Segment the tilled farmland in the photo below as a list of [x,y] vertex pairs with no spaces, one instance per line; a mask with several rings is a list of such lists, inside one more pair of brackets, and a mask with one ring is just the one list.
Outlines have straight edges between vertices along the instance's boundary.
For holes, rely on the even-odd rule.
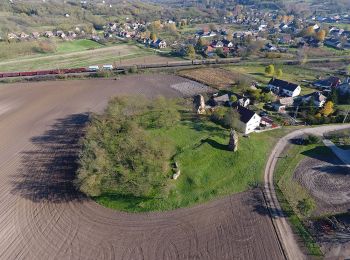
[[0,102],[4,108],[0,113],[0,200],[0,259],[7,259],[250,259],[284,259],[281,251],[260,191],[254,190],[234,195],[201,205],[167,212],[136,214],[123,213],[104,208],[84,196],[75,190],[72,182],[76,168],[77,155],[80,147],[79,141],[89,117],[89,112],[101,112],[110,97],[117,95],[136,95],[176,97],[183,96],[178,87],[183,85],[187,95],[188,85],[197,89],[198,85],[179,77],[164,75],[154,76],[150,75],[142,76],[136,75],[114,80],[53,81],[49,82],[11,84],[0,86]]

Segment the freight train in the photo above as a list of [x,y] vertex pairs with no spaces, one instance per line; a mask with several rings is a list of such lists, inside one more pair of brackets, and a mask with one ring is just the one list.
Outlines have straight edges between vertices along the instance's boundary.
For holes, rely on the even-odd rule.
[[143,64],[128,66],[123,66],[113,67],[113,65],[104,65],[100,68],[99,66],[90,66],[86,68],[57,69],[51,70],[47,70],[20,72],[3,72],[5,73],[0,72],[0,78],[17,77],[35,76],[54,75],[64,74],[85,73],[93,73],[102,70],[106,71],[107,70],[111,71],[113,70],[118,72],[127,70],[134,67],[138,69],[150,69],[172,67],[197,66],[203,65],[224,64],[230,64],[239,62],[240,58],[228,58],[224,59],[217,59],[201,60],[197,60],[177,61],[164,63],[154,64]]
[[73,68],[69,69],[65,69],[47,70],[32,71],[18,72],[7,72],[1,73],[0,71],[0,78],[15,77],[35,76],[51,75],[66,74],[75,73],[79,73],[88,72],[88,69],[86,68]]

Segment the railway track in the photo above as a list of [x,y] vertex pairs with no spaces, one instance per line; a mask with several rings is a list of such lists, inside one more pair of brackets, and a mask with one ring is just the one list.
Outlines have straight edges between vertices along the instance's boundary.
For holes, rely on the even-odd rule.
[[[119,66],[115,67],[112,71],[117,72],[124,72],[134,68],[141,70],[146,69],[178,68],[193,67],[215,65],[226,65],[243,63],[246,64],[254,64],[267,65],[271,63],[271,59],[249,60],[245,60],[241,58],[226,58],[222,59],[216,59],[194,60],[175,61],[163,63],[156,63],[128,65]],[[56,75],[86,74],[87,75],[91,74],[95,74],[99,71],[91,71],[87,68],[80,68],[56,69],[50,70],[28,71],[18,72],[0,72],[0,78],[29,77],[39,76]],[[343,56],[341,57],[334,57],[312,58],[308,60],[308,63],[319,63],[339,61],[350,62],[350,56]],[[280,63],[286,65],[297,65],[299,61],[291,59],[286,59],[282,60],[275,60],[274,63]]]

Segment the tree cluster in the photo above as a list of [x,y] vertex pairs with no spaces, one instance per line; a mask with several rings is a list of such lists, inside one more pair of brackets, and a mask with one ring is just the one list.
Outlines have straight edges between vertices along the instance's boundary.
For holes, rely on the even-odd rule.
[[114,192],[120,195],[143,197],[152,196],[155,192],[160,193],[165,186],[172,149],[167,138],[151,135],[149,130],[156,128],[168,128],[181,119],[176,101],[159,98],[153,101],[149,101],[142,97],[136,98],[116,98],[112,99],[103,115],[95,115],[87,129],[85,138],[82,143],[82,150],[80,157],[78,174],[75,183],[80,190],[90,196],[97,196],[107,192]]

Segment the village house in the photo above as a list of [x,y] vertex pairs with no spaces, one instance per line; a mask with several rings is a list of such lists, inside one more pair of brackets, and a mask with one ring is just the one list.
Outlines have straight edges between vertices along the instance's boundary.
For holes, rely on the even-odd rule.
[[73,39],[77,37],[77,34],[73,31],[68,31],[67,36],[68,38]]
[[314,105],[319,108],[323,107],[327,99],[322,93],[318,92],[316,92],[300,97],[302,103],[307,103],[311,101],[309,100],[313,100]]
[[243,98],[239,98],[237,102],[239,105],[240,106],[244,107],[248,107],[250,103],[250,99],[246,97],[241,97]]
[[326,39],[324,43],[325,46],[334,48],[340,50],[343,48],[342,43],[340,40],[333,38],[329,38],[331,39]]
[[212,47],[215,48],[223,48],[224,46],[223,42],[221,41],[213,41],[211,44]]
[[225,94],[220,96],[216,95],[213,95],[211,99],[209,100],[209,104],[212,106],[229,106],[230,99],[230,95],[229,94]]
[[341,95],[350,94],[350,79],[348,78],[344,83],[338,86],[338,90]]
[[156,39],[158,40],[152,42],[151,45],[151,47],[155,48],[162,49],[167,47],[167,45],[166,41],[160,39]]
[[38,32],[32,32],[31,35],[32,38],[36,39],[40,38],[40,33]]
[[248,134],[255,131],[260,125],[261,119],[261,117],[255,113],[255,112],[244,107],[239,106],[237,109],[237,110],[240,115],[240,120],[238,123],[238,130],[245,134]]
[[54,36],[53,32],[51,31],[45,31],[43,35],[48,38],[50,38]]
[[281,35],[278,39],[279,43],[282,44],[291,44],[293,42],[292,37],[292,36],[288,34],[283,34],[285,35]]
[[301,88],[299,85],[282,80],[276,79],[271,79],[271,80],[267,86],[269,90],[280,96],[291,97],[295,97],[299,96],[301,92]]
[[66,36],[64,32],[60,30],[59,30],[55,32],[55,36],[56,36],[63,39],[67,37]]
[[294,101],[293,97],[285,97],[277,100],[276,102],[272,103],[272,105],[273,109],[280,113],[284,113],[286,112],[286,108],[289,107],[293,106],[294,102]]
[[14,39],[18,39],[18,36],[16,34],[12,33],[8,33],[7,37],[9,40]]
[[267,43],[264,47],[263,49],[269,52],[274,52],[278,50],[277,47],[270,43]]
[[225,40],[222,41],[224,47],[231,48],[235,45],[230,41],[225,39]]
[[271,118],[264,116],[265,117],[261,117],[261,120],[260,125],[265,128],[270,128],[276,126],[275,124],[274,126],[274,122]]
[[29,35],[23,32],[21,32],[19,36],[21,39],[25,39],[29,38]]
[[214,55],[215,49],[211,46],[210,45],[203,47],[203,50],[202,50],[205,55],[209,56]]
[[323,90],[328,89],[326,90],[331,90],[333,88],[337,88],[341,83],[341,82],[340,78],[332,76],[330,77],[325,79],[321,79],[314,82],[313,81],[313,85],[319,89]]

